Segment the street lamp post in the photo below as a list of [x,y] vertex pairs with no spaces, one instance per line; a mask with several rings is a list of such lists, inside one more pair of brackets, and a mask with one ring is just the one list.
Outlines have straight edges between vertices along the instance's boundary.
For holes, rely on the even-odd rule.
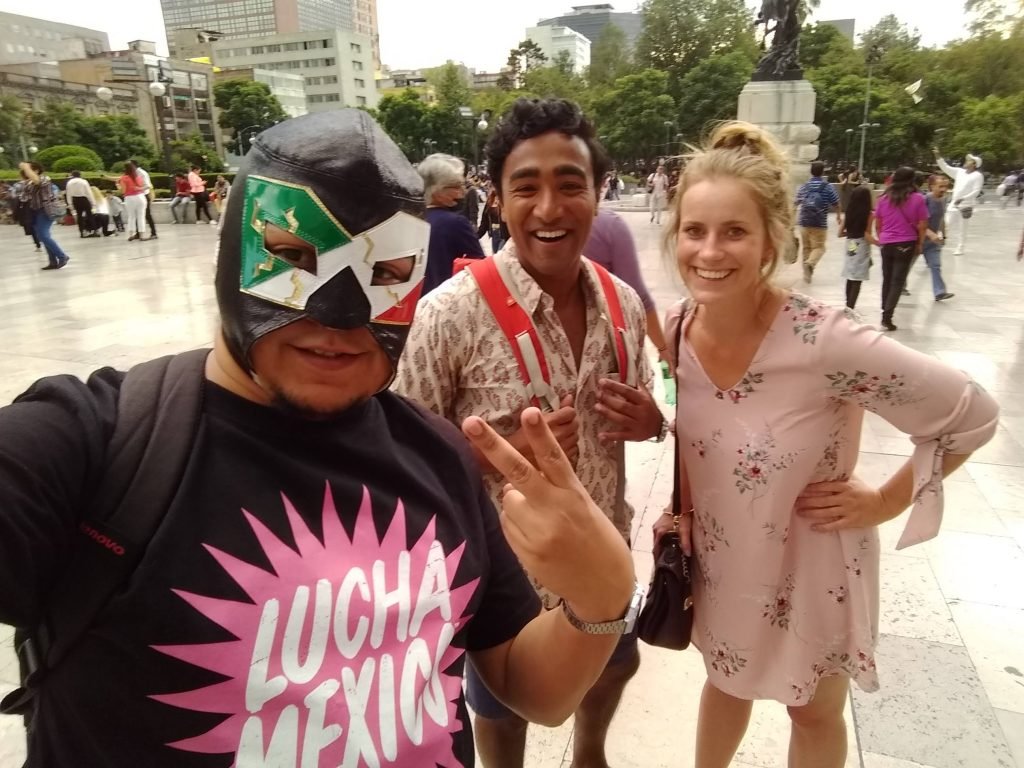
[[673,121],[665,121],[664,124],[666,131],[665,154],[666,158],[670,154],[671,142],[671,131],[674,126]]
[[861,139],[858,166],[858,170],[862,175],[864,171],[864,160],[867,130],[869,126],[868,118],[870,106],[871,84],[874,64],[878,55],[878,50],[876,46],[872,46],[867,55],[867,77],[863,115],[862,122],[860,126],[861,132]]
[[862,132],[862,139],[860,151],[860,158],[858,168],[862,175],[864,173],[863,168],[865,157],[865,146],[864,137],[868,129],[876,129],[881,127],[881,123],[876,122],[872,123],[862,123],[859,127]]
[[852,136],[854,132],[854,128],[845,129],[846,140],[844,153],[843,158],[844,165],[849,165],[849,158],[850,144]]
[[240,130],[237,135],[237,148],[240,155],[244,156],[248,151],[255,137],[255,133],[249,136],[248,143],[245,139],[246,134],[252,131],[258,131],[263,127],[257,123],[246,127]]

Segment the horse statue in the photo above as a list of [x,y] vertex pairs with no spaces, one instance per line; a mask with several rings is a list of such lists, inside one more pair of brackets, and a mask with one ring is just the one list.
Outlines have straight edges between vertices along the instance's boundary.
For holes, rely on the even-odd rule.
[[762,42],[763,47],[768,35],[772,33],[772,46],[762,57],[757,66],[754,79],[761,80],[781,80],[798,79],[803,75],[799,64],[800,0],[763,0],[757,19],[755,23],[765,27]]

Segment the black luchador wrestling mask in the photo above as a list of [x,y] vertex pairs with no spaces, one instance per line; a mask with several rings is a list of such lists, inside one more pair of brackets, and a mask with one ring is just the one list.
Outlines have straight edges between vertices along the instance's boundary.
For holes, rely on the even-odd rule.
[[[307,317],[332,330],[368,329],[396,367],[423,284],[430,225],[425,222],[422,180],[399,149],[367,113],[352,108],[292,118],[262,133],[250,147],[230,194],[219,246],[216,288],[223,330],[231,354],[244,369],[251,372],[250,352],[255,341],[268,333]],[[274,245],[283,238],[291,245]]]

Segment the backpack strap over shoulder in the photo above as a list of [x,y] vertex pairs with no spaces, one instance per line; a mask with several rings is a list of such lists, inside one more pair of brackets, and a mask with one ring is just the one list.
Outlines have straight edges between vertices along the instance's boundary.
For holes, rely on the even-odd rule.
[[16,633],[16,646],[22,668],[22,685],[2,701],[0,713],[30,715],[36,690],[48,671],[54,669],[80,640],[116,592],[127,584],[177,494],[200,429],[207,348],[147,362],[129,369],[119,391],[117,421],[108,448],[102,481],[80,525],[67,568],[53,587],[39,626]]
[[638,348],[627,330],[622,305],[611,274],[603,266],[586,258],[584,263],[590,265],[594,272],[602,289],[610,326],[613,346],[616,353],[620,380],[624,384],[635,388],[638,384],[638,374],[636,362]]

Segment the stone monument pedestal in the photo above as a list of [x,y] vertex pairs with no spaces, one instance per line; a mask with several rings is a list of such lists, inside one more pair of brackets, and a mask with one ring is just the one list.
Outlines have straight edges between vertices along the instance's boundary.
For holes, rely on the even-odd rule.
[[738,119],[755,124],[772,132],[788,152],[792,165],[792,180],[798,185],[809,179],[809,164],[818,157],[819,148],[816,143],[821,131],[814,123],[816,95],[811,83],[805,80],[758,80],[748,82],[741,93],[738,102]]

